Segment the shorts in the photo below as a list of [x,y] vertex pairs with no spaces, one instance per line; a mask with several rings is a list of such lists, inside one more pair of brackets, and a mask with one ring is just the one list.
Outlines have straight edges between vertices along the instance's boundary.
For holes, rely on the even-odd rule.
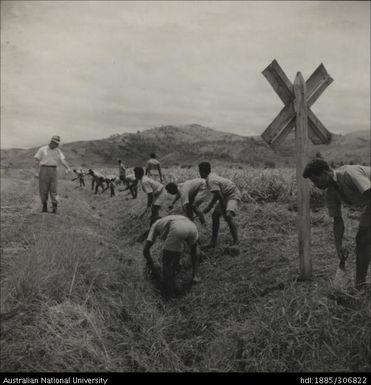
[[157,194],[154,194],[154,200],[152,204],[154,206],[162,206],[165,202],[167,198],[166,188],[165,190],[164,186]]
[[163,246],[164,250],[182,253],[184,244],[186,244],[190,247],[194,245],[198,240],[198,233],[196,225],[188,220],[180,220],[172,223],[170,227],[166,238]]
[[[234,199],[228,199],[226,203],[226,211],[230,211],[236,216],[239,210],[239,206],[240,200]],[[220,213],[221,215],[221,210],[220,203],[218,203],[215,208],[214,211],[214,213]]]

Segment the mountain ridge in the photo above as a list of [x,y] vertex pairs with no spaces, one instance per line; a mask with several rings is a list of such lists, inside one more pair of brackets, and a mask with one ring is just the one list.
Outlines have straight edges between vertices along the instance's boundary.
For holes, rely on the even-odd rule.
[[[194,165],[203,160],[209,160],[215,163],[246,164],[257,167],[265,166],[269,167],[292,166],[295,161],[295,144],[294,135],[290,134],[282,145],[273,149],[266,144],[260,136],[244,136],[216,130],[194,123],[193,124],[176,126],[166,125],[132,133],[125,133],[112,135],[108,138],[93,140],[71,142],[63,144],[61,148],[72,167],[89,167],[116,166],[118,158],[123,160],[128,167],[144,164],[149,157],[150,153],[154,152],[165,167],[173,165],[184,166]],[[363,130],[344,135],[333,134],[333,141],[328,145],[309,145],[311,157],[318,152],[331,162],[339,163],[353,163],[370,164],[370,136],[368,130]],[[1,167],[28,168],[33,166],[33,157],[39,146],[28,149],[1,149]]]

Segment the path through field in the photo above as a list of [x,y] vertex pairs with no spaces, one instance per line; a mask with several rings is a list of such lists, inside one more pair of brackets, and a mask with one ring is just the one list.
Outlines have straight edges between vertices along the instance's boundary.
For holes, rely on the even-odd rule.
[[[240,256],[232,256],[225,247],[230,236],[224,223],[221,228],[220,246],[203,260],[200,270],[202,281],[182,296],[166,303],[143,275],[142,244],[135,241],[147,227],[147,220],[140,221],[137,214],[144,209],[145,198],[141,192],[138,200],[133,200],[123,192],[110,199],[109,193],[94,195],[88,186],[82,189],[66,178],[61,180],[59,188],[61,200],[58,215],[41,213],[36,181],[25,172],[12,176],[3,176],[1,182],[1,311],[2,331],[1,370],[50,371],[290,371],[365,370],[369,368],[370,348],[367,342],[370,308],[366,297],[357,297],[352,294],[334,295],[330,282],[337,265],[331,238],[331,224],[323,208],[312,214],[312,242],[314,277],[312,282],[297,282],[298,268],[297,253],[296,212],[288,210],[288,204],[243,204],[238,219],[241,238]],[[351,246],[357,221],[353,212],[347,212],[347,244]],[[180,276],[185,284],[190,277],[190,262],[184,259]],[[211,224],[209,217],[208,230],[200,229],[202,243],[207,243]],[[349,261],[349,272],[353,270],[354,259]],[[158,244],[154,253],[161,251]]]

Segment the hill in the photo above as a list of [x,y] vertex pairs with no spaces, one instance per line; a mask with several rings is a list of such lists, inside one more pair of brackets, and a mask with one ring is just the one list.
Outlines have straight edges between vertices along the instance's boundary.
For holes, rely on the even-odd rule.
[[[271,149],[259,136],[253,137],[242,136],[215,130],[195,124],[183,126],[163,126],[134,133],[117,134],[105,139],[74,142],[63,144],[62,148],[70,164],[74,167],[93,167],[112,166],[116,165],[118,159],[123,159],[126,165],[131,167],[145,163],[151,152],[155,152],[162,163],[165,167],[174,165],[185,166],[195,165],[200,161],[206,159],[216,163],[246,164],[257,167],[265,166],[269,167],[282,166],[289,166],[295,163],[295,143],[293,133],[279,148]],[[353,163],[370,164],[370,133],[365,130],[345,135],[333,135],[333,139],[330,145],[311,145],[310,150],[311,155],[319,152],[328,160],[336,164],[347,163]],[[33,164],[33,156],[37,148],[29,149],[11,149],[1,150],[1,167],[28,168]]]

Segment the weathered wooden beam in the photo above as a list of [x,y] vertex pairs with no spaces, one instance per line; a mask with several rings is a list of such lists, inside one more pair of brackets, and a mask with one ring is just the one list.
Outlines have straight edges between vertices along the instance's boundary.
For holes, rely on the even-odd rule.
[[333,81],[331,77],[327,72],[323,64],[321,63],[309,78],[306,82],[307,92],[307,102],[309,108],[314,103],[324,91]]
[[262,73],[266,78],[273,88],[285,105],[291,102],[294,98],[293,89],[293,85],[279,65],[275,58],[270,65],[266,67],[266,68]]
[[312,132],[316,135],[323,144],[328,144],[330,143],[332,139],[332,135],[331,134],[325,127],[322,123],[310,109],[309,107],[308,109],[308,126]]
[[273,144],[275,138],[285,131],[286,129],[295,118],[295,113],[293,103],[289,103],[284,107],[272,122],[263,133],[261,136],[268,144]]
[[296,168],[298,207],[298,226],[299,248],[299,265],[301,278],[305,280],[311,279],[312,275],[312,265],[310,249],[310,204],[309,182],[301,176],[307,162],[308,123],[308,112],[307,103],[306,86],[302,74],[298,72],[294,82],[294,90],[295,98],[294,102],[296,117],[296,128],[295,132],[296,150]]

